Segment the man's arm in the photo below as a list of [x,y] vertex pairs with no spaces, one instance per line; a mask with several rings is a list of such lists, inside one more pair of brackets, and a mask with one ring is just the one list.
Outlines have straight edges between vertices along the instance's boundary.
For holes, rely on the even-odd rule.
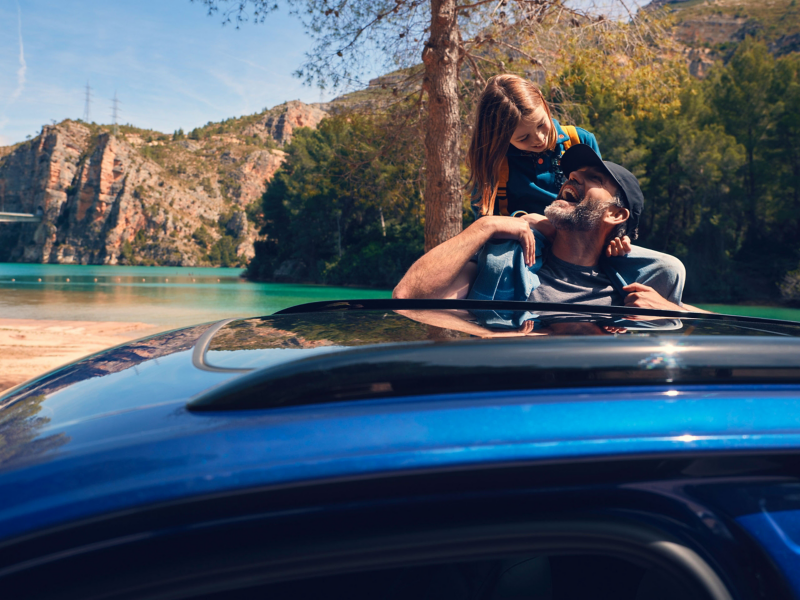
[[476,265],[469,261],[490,238],[515,239],[521,243],[526,264],[530,265],[535,262],[535,243],[533,233],[525,220],[501,216],[486,216],[479,219],[458,235],[432,249],[416,261],[394,289],[392,298],[465,298],[476,273]]
[[711,312],[686,304],[678,305],[667,300],[652,288],[646,285],[638,283],[634,283],[621,288],[628,293],[624,300],[625,306],[665,310],[682,311],[684,312],[689,311],[706,313]]
[[431,325],[445,329],[462,332],[484,338],[510,337],[533,336],[546,335],[539,332],[534,332],[534,321],[525,321],[518,330],[499,331],[489,329],[471,321],[473,317],[469,312],[461,310],[395,310],[396,313],[424,324]]

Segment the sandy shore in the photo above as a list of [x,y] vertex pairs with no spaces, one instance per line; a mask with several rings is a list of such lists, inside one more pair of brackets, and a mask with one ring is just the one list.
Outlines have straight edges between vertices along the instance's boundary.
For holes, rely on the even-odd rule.
[[59,366],[108,347],[157,332],[157,327],[146,323],[5,319],[0,318],[0,392],[4,390]]

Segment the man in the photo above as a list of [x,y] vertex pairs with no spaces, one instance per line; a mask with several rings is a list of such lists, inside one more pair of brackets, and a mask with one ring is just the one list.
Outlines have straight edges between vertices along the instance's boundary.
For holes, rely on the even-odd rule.
[[562,187],[557,198],[545,211],[546,219],[538,215],[527,215],[522,218],[483,216],[460,234],[428,252],[411,267],[392,293],[394,298],[484,298],[606,305],[620,305],[682,311],[699,309],[681,305],[682,286],[672,286],[652,268],[637,269],[636,282],[624,279],[612,260],[603,259],[603,255],[622,255],[631,248],[626,242],[620,242],[628,231],[635,231],[643,205],[643,197],[637,180],[629,171],[616,164],[602,161],[592,149],[584,145],[575,145],[563,155],[561,165],[568,179]]

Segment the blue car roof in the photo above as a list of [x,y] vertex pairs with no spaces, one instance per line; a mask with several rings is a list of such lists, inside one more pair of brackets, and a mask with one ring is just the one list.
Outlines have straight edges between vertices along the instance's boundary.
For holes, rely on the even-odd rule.
[[[760,332],[753,332],[753,323],[726,323],[720,329],[691,318],[676,328],[633,333],[626,337],[585,338],[592,352],[580,354],[580,337],[540,336],[528,340],[542,351],[566,344],[584,365],[590,354],[608,360],[608,349],[667,345],[686,359],[714,337],[746,347],[748,335],[752,344],[778,348],[784,360],[777,382],[747,380],[746,352],[739,354],[741,362],[724,368],[746,378],[741,381],[726,378],[697,385],[663,377],[681,371],[680,361],[664,365],[654,358],[636,364],[638,371],[660,373],[648,386],[613,379],[593,385],[469,390],[403,393],[376,386],[372,396],[338,396],[320,402],[193,410],[191,402],[254,376],[246,374],[310,364],[304,376],[313,379],[321,361],[355,352],[385,356],[388,348],[434,350],[450,347],[478,348],[488,364],[494,348],[506,347],[508,339],[470,341],[469,334],[430,339],[431,327],[406,315],[381,310],[285,315],[189,328],[126,344],[69,365],[0,398],[0,540],[73,520],[140,506],[252,488],[482,466],[739,450],[790,450],[800,448],[800,382],[796,380],[797,326],[759,323]],[[763,356],[753,356],[751,372],[763,367]]]

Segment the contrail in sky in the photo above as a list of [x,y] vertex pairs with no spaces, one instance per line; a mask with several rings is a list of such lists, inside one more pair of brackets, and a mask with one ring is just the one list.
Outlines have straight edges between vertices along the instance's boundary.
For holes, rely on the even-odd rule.
[[22,93],[25,87],[27,66],[25,60],[22,32],[21,9],[19,4],[17,1],[18,17],[19,51],[19,61],[20,65],[17,71],[17,87],[12,94],[7,104],[13,103]]
[[[24,90],[26,79],[27,66],[25,60],[22,33],[21,10],[19,3],[16,2],[18,13],[19,60],[20,65],[17,71],[17,87],[5,103],[5,108],[11,105],[21,95]],[[4,110],[0,117],[0,130],[4,129],[9,120]],[[4,145],[9,142],[4,136],[0,136],[0,145]]]

